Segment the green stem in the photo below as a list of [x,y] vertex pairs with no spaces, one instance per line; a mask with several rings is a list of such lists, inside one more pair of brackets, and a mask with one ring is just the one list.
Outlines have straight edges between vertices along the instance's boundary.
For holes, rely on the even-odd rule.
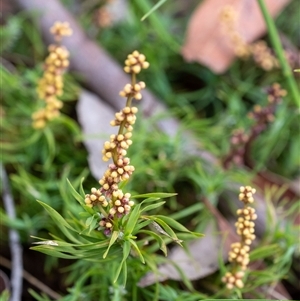
[[[119,128],[118,135],[123,134],[123,132],[126,121],[124,121],[126,120],[122,121]],[[129,97],[128,98],[126,102],[126,107],[131,107],[132,98],[131,96]]]
[[[121,122],[118,132],[118,135],[123,134],[124,129],[126,121],[125,120]],[[133,87],[136,83],[136,75],[137,74],[133,73],[131,75],[131,84]],[[127,99],[126,103],[126,107],[131,107],[131,105],[133,97],[131,96],[130,95]],[[113,160],[116,165],[117,165],[117,157],[116,147],[113,151]]]
[[102,213],[105,218],[109,217],[108,216],[108,215],[104,209],[100,204],[97,204],[100,212]]
[[279,61],[283,72],[283,76],[285,77],[287,85],[290,93],[295,103],[299,107],[300,105],[300,96],[298,88],[295,80],[293,76],[292,71],[286,59],[282,45],[275,25],[274,21],[270,15],[266,6],[264,0],[258,0],[259,5],[265,21],[269,33],[270,39]]
[[133,73],[131,75],[131,83],[133,87],[136,83],[136,75],[137,74]]

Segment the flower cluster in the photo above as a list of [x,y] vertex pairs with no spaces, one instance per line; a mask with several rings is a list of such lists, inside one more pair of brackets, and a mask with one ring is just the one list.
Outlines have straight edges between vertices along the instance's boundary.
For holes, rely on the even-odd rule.
[[243,38],[238,32],[236,28],[237,28],[237,24],[238,16],[237,12],[234,10],[232,6],[228,5],[221,10],[220,16],[221,24],[223,25],[223,29],[226,33],[228,36],[233,46],[233,50],[234,50],[236,56],[242,58],[247,59],[251,54],[249,46]]
[[111,26],[112,26],[113,22],[113,18],[111,13],[110,12],[107,8],[107,6],[103,6],[97,10],[96,11],[94,15],[94,19],[95,19],[97,25],[101,28],[107,28]]
[[126,85],[119,95],[127,98],[126,106],[121,111],[116,113],[114,119],[110,123],[112,127],[119,126],[118,134],[110,136],[110,140],[105,142],[102,152],[102,159],[106,162],[112,160],[103,176],[99,181],[100,189],[92,188],[90,194],[85,195],[85,204],[90,207],[98,206],[102,215],[99,224],[100,228],[103,229],[105,234],[109,235],[113,229],[116,222],[123,216],[129,213],[134,203],[130,198],[132,196],[128,193],[124,193],[118,186],[123,181],[127,181],[135,170],[134,166],[130,164],[130,159],[127,155],[127,151],[132,143],[131,137],[138,110],[136,107],[132,107],[131,104],[133,98],[140,100],[142,96],[140,91],[146,86],[144,82],[136,83],[135,75],[143,69],[148,68],[149,64],[146,60],[145,56],[136,51],[128,56],[125,62],[125,71],[131,73],[132,77],[132,83]]
[[243,187],[243,185],[240,189],[239,200],[244,203],[244,208],[237,210],[238,219],[235,225],[237,234],[239,235],[241,239],[240,242],[233,243],[229,252],[229,260],[233,265],[233,271],[226,273],[222,280],[226,285],[228,289],[233,289],[234,287],[241,288],[244,286],[243,279],[244,275],[244,271],[246,270],[249,263],[249,256],[250,246],[252,242],[255,238],[254,230],[255,224],[254,222],[257,218],[254,207],[248,206],[254,202],[253,194],[255,194],[256,190],[249,186]]
[[249,160],[247,151],[249,151],[251,144],[259,134],[265,130],[270,123],[274,121],[275,117],[275,113],[277,105],[281,103],[283,97],[287,94],[286,90],[282,89],[278,83],[274,83],[273,85],[265,89],[267,96],[268,104],[263,107],[259,105],[255,105],[252,111],[248,113],[248,117],[254,121],[249,132],[245,132],[245,130],[241,129],[235,129],[232,133],[230,141],[231,146],[230,152],[224,160],[223,164],[227,169],[232,163],[235,165],[240,165],[244,164],[249,165],[249,162],[245,161]]
[[266,89],[266,91],[268,95],[268,102],[271,104],[275,103],[276,104],[280,103],[282,98],[283,97],[287,95],[287,91],[281,88],[280,84],[276,83],[274,83],[274,84]]
[[279,68],[279,63],[277,59],[274,54],[273,49],[269,48],[265,41],[260,40],[250,45],[249,46],[253,59],[258,66],[267,71],[269,71],[273,69]]
[[43,77],[38,82],[37,92],[40,99],[46,103],[45,107],[32,114],[33,123],[33,127],[37,129],[40,128],[44,128],[47,122],[48,121],[59,116],[63,103],[57,98],[63,94],[63,74],[69,65],[69,53],[67,49],[59,44],[62,36],[67,36],[73,34],[67,22],[62,23],[57,21],[49,31],[55,36],[57,43],[49,46],[49,55],[45,60]]
[[264,107],[257,105],[254,106],[253,111],[248,114],[248,118],[255,120],[255,124],[253,128],[253,131],[257,134],[261,133],[267,126],[269,123],[273,122],[275,118],[274,113],[275,115],[276,106],[282,101],[282,97],[283,97],[287,94],[286,90],[282,89],[280,85],[278,83],[274,83],[272,86],[266,89],[268,101],[268,104]]
[[149,63],[146,61],[146,57],[142,54],[141,55],[138,51],[134,51],[133,53],[128,55],[127,59],[125,60],[125,64],[124,71],[127,73],[136,74],[140,73],[142,69],[146,69],[149,67]]
[[130,84],[126,84],[124,88],[120,93],[120,96],[125,97],[131,97],[136,99],[139,100],[142,98],[142,93],[141,95],[140,91],[145,88],[145,83],[141,81],[141,82],[134,84],[135,85]]
[[58,21],[54,23],[54,24],[50,29],[51,34],[53,34],[55,38],[55,40],[59,41],[61,40],[63,36],[68,36],[72,35],[72,30],[70,27],[68,22],[58,22]]
[[249,136],[245,131],[244,129],[235,129],[232,133],[232,135],[230,139],[231,149],[230,153],[226,159],[224,163],[225,167],[228,167],[229,163],[233,163],[236,167],[237,166],[243,165],[244,161],[245,152],[246,152],[245,146],[246,144],[249,140]]
[[[245,59],[252,58],[258,66],[267,71],[274,69],[279,68],[279,64],[278,60],[275,55],[273,50],[269,48],[265,41],[260,40],[249,45],[242,36],[237,29],[238,14],[232,6],[228,5],[221,10],[220,17],[221,24],[223,25],[223,30],[229,38],[231,44],[233,48],[235,55],[240,58]],[[284,52],[287,59],[291,67],[295,67],[299,62],[297,58],[297,54],[289,50],[285,50]]]

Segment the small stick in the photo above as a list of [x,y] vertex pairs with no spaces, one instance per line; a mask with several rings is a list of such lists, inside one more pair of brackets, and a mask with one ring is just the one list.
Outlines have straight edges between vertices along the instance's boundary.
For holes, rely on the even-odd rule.
[[[28,272],[26,270],[22,270],[22,275],[25,280],[29,283],[37,288],[41,291],[45,293],[52,298],[56,300],[58,300],[62,297],[61,296],[43,283],[33,276]],[[6,268],[10,269],[12,265],[12,264],[9,260],[5,258],[0,255],[0,265],[1,265]]]
[[[11,297],[10,301],[20,301],[22,294],[22,270],[23,266],[22,255],[22,246],[21,248],[19,233],[13,229],[9,229],[9,245],[11,253],[12,262],[11,267],[11,284],[12,288]],[[0,164],[1,177],[3,188],[2,195],[3,197],[4,207],[7,214],[10,219],[15,219],[16,217],[14,202],[11,191],[8,178],[5,170],[2,164]]]

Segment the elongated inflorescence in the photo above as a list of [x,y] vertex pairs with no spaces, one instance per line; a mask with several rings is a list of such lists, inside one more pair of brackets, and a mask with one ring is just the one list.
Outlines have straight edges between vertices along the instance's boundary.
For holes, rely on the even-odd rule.
[[254,201],[253,195],[255,194],[256,190],[249,186],[243,187],[243,185],[240,189],[239,200],[244,203],[244,208],[237,210],[237,214],[238,218],[235,224],[237,234],[240,236],[240,242],[233,243],[229,252],[229,260],[232,264],[232,271],[225,274],[222,280],[226,285],[228,289],[239,288],[243,288],[244,285],[243,280],[244,275],[250,261],[249,256],[250,246],[255,238],[254,230],[255,226],[254,222],[257,218],[254,208],[250,206]]
[[72,34],[72,31],[67,22],[62,23],[57,21],[50,30],[56,40],[56,44],[53,44],[48,47],[49,54],[45,60],[43,77],[38,82],[37,91],[39,98],[45,102],[45,106],[32,114],[33,123],[33,127],[37,129],[45,127],[47,122],[59,116],[63,103],[57,98],[63,94],[63,75],[66,69],[69,65],[69,51],[63,46],[59,44],[63,36],[68,36]]
[[149,67],[149,63],[146,60],[145,56],[136,51],[128,56],[125,62],[125,72],[130,73],[132,80],[130,84],[126,84],[124,88],[120,93],[120,96],[127,98],[126,106],[120,111],[115,114],[115,118],[109,124],[114,127],[119,127],[118,133],[110,136],[110,140],[105,142],[102,152],[102,159],[106,162],[112,160],[100,181],[99,179],[100,189],[92,188],[90,194],[85,195],[85,204],[90,207],[99,206],[102,215],[102,219],[99,223],[100,228],[104,230],[105,235],[109,235],[113,229],[115,222],[123,216],[129,213],[134,203],[130,198],[130,193],[125,193],[119,188],[119,184],[123,181],[127,181],[135,170],[134,166],[130,164],[130,158],[127,156],[127,152],[132,143],[132,131],[136,120],[137,108],[131,106],[132,99],[140,100],[142,97],[141,91],[146,86],[144,82],[136,83],[136,76],[141,70]]
[[[240,33],[238,28],[244,28],[238,23],[239,15],[235,8],[230,5],[225,5],[221,11],[220,16],[221,25],[224,32],[228,38],[230,42],[234,52],[236,56],[243,59],[247,59],[251,57],[257,65],[266,71],[271,71],[271,70],[279,68],[279,62],[275,55],[274,51],[269,47],[265,41],[261,40],[252,43],[248,43]],[[284,53],[288,62],[291,67],[296,67],[299,59],[295,53],[289,49],[285,49]]]
[[282,88],[279,83],[275,83],[265,89],[265,93],[267,94],[267,99],[268,103],[264,106],[258,105],[258,104],[254,106],[252,111],[246,115],[253,121],[251,128],[247,131],[243,129],[235,129],[232,133],[230,140],[230,150],[228,154],[224,160],[224,166],[227,168],[232,165],[248,165],[247,159],[250,146],[253,142],[259,135],[262,132],[267,128],[269,124],[275,120],[275,113],[278,105],[282,102],[282,98],[287,95],[287,91]]

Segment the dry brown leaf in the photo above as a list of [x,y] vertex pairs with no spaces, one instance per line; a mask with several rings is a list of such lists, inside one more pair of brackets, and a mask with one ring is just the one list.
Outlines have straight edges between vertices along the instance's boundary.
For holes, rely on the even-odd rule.
[[[191,18],[189,23],[185,43],[182,49],[183,58],[188,61],[196,61],[206,66],[216,73],[221,73],[226,71],[234,58],[234,53],[233,48],[221,25],[220,18],[220,14],[223,8],[228,5],[233,6],[239,16],[237,23],[236,30],[244,39],[248,43],[252,42],[261,36],[266,32],[266,27],[257,2],[252,0],[205,0],[197,8]],[[275,17],[291,0],[265,0],[267,6],[271,15]]]
[[[227,255],[226,249],[221,254],[223,242],[222,236],[216,227],[212,221],[207,227],[204,233],[206,235],[202,238],[196,239],[186,245],[190,253],[187,253],[182,247],[178,246],[174,247],[170,252],[168,259],[172,262],[176,263],[177,267],[185,274],[188,279],[193,280],[201,278],[211,274],[219,269],[218,262],[219,257],[223,256],[224,260]],[[172,263],[167,263],[158,267],[158,275],[151,272],[145,275],[140,281],[138,285],[142,287],[148,286],[154,283],[163,281],[168,279],[177,280],[182,280],[182,276]]]
[[[211,205],[208,201],[204,200],[204,203],[208,209],[216,219],[217,228],[214,222],[211,222],[207,227],[204,233],[206,235],[202,238],[196,239],[187,244],[188,253],[181,247],[175,247],[172,249],[168,258],[172,262],[184,273],[189,280],[194,280],[206,277],[219,269],[218,262],[221,255],[225,261],[226,260],[231,243],[238,241],[239,237],[235,234],[234,230],[223,216],[219,212],[215,207]],[[168,279],[177,280],[182,280],[182,277],[178,271],[172,263],[168,263],[159,266],[157,275],[153,273],[149,273],[140,280],[139,286],[144,287],[159,281],[163,281]]]
[[88,162],[92,175],[97,179],[102,178],[108,164],[102,161],[102,153],[101,153],[105,141],[109,139],[110,135],[115,133],[115,129],[109,125],[115,114],[114,109],[96,95],[86,90],[82,90],[76,108],[79,121],[84,135],[83,142],[88,151]]
[[224,235],[224,245],[223,247],[225,252],[228,253],[231,247],[231,244],[240,240],[239,236],[236,234],[234,229],[230,224],[222,215],[218,210],[218,209],[213,206],[208,200],[204,198],[203,201],[206,207],[212,214],[215,218],[220,232]]

